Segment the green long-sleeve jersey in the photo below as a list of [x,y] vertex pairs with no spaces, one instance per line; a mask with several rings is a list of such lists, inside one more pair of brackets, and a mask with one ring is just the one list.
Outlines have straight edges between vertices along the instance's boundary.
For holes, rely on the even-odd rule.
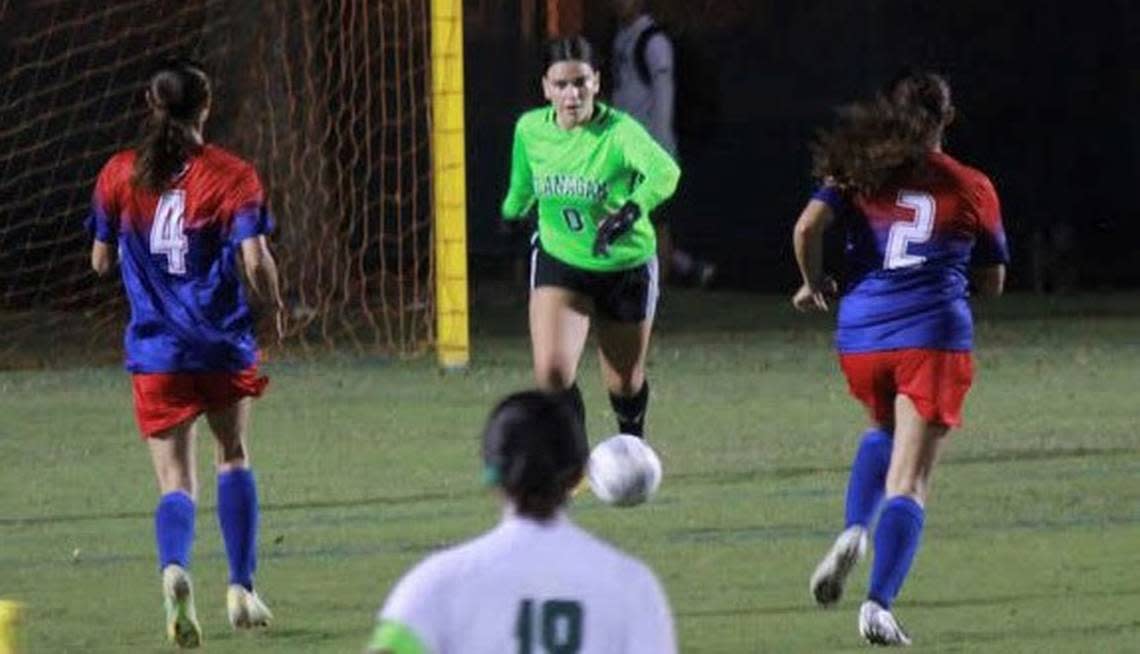
[[[648,213],[673,194],[681,174],[678,165],[634,118],[598,102],[590,122],[569,130],[558,127],[552,107],[533,109],[520,116],[515,129],[509,190],[502,204],[502,215],[508,220],[523,218],[537,200],[539,236],[544,252],[576,268],[602,272],[629,269],[645,263],[655,255],[656,237]],[[618,238],[610,247],[606,256],[594,256],[593,247],[599,222],[630,200],[640,208],[641,214],[631,230]]]

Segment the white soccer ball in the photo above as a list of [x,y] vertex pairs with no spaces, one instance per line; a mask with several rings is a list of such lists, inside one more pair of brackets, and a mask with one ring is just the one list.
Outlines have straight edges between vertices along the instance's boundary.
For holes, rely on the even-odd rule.
[[593,448],[590,454],[587,470],[589,484],[595,495],[605,503],[617,506],[634,506],[645,502],[655,494],[662,480],[662,466],[659,458],[652,448],[642,439],[632,435],[618,434],[603,441]]

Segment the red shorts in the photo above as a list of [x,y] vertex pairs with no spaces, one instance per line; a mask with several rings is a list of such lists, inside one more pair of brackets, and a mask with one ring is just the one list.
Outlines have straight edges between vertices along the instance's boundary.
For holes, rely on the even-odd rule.
[[961,425],[961,409],[972,382],[973,372],[971,352],[922,349],[902,349],[889,351],[846,354],[840,354],[840,364],[846,376],[851,394],[866,406],[874,421],[880,424],[894,424],[894,398],[901,393],[911,399],[920,415],[929,422],[955,427]]
[[254,366],[236,373],[222,372],[198,373],[140,373],[132,375],[136,419],[143,438],[151,437],[206,412],[226,407],[247,396],[259,397],[269,383],[268,377],[258,375],[258,369]]

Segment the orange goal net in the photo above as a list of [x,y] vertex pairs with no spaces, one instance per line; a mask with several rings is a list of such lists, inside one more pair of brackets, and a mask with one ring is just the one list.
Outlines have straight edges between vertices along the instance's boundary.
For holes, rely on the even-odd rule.
[[111,154],[134,143],[145,110],[143,95],[148,74],[163,57],[188,56],[202,62],[214,79],[215,97],[206,137],[254,162],[262,177],[278,227],[270,242],[278,259],[291,320],[285,346],[294,351],[323,352],[332,349],[392,355],[416,354],[431,347],[433,312],[431,208],[429,1],[425,0],[125,0],[103,3],[44,0],[21,3],[19,11],[0,0],[0,285],[0,368],[111,361],[118,358],[127,309],[117,276],[99,281],[89,270],[90,239],[83,229],[95,176]]

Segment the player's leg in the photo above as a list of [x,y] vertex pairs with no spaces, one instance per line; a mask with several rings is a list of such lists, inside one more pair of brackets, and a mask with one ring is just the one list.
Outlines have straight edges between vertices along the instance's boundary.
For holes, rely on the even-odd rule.
[[859,624],[861,634],[871,643],[893,645],[910,643],[910,639],[889,611],[906,578],[920,545],[925,517],[925,507],[932,471],[947,440],[949,426],[932,421],[921,415],[910,397],[900,394],[896,399],[896,421],[894,441],[886,484],[886,501],[874,534],[874,555],[868,599],[861,608]]
[[608,392],[613,410],[617,419],[619,432],[644,437],[644,426],[649,398],[649,385],[646,378],[646,360],[652,328],[652,318],[638,323],[625,323],[599,319],[597,332],[600,366],[604,384]]
[[529,304],[529,325],[532,348],[534,376],[537,387],[545,391],[563,393],[581,422],[585,425],[585,407],[576,379],[577,368],[589,331],[592,302],[582,294],[559,286],[539,286],[531,290]]
[[622,273],[608,289],[598,307],[598,338],[600,368],[621,433],[643,436],[650,391],[646,376],[646,362],[659,292],[659,273],[657,259],[652,259],[643,266]]
[[194,446],[194,418],[151,435],[147,441],[160,493],[160,499],[155,512],[155,530],[160,569],[175,564],[185,568],[189,566],[191,549],[193,544],[197,489],[196,460]]
[[919,413],[910,397],[900,394],[896,400],[896,427],[890,465],[886,482],[886,500],[875,535],[875,554],[869,598],[889,609],[904,581],[918,547],[924,520],[924,509],[933,468],[944,446],[949,429],[947,425],[930,422]]
[[271,613],[254,591],[254,575],[257,565],[257,541],[259,518],[259,505],[256,481],[251,467],[248,440],[252,398],[244,397],[228,405],[208,411],[206,415],[216,441],[215,460],[217,471],[217,516],[225,547],[230,574],[227,595],[227,609],[231,624],[239,629],[267,625],[272,618]]
[[907,644],[909,639],[890,613],[891,606],[904,583],[920,544],[932,472],[946,443],[950,429],[960,424],[962,407],[974,377],[970,353],[927,350],[898,350],[897,380],[900,391],[895,401],[895,435],[886,485],[886,500],[874,536],[875,553],[868,597],[860,614],[860,630],[869,641],[887,644]]
[[162,581],[167,637],[179,647],[193,648],[201,645],[202,635],[194,605],[192,584],[188,570],[194,537],[197,487],[196,464],[194,445],[194,417],[173,427],[151,434],[147,440],[160,492],[160,499],[155,512],[155,534]]
[[896,390],[890,372],[889,353],[866,353],[841,356],[841,363],[851,394],[867,407],[873,425],[862,436],[852,462],[845,498],[845,526],[830,549],[817,565],[810,579],[809,590],[820,606],[831,606],[841,598],[846,578],[866,552],[870,524],[883,498],[892,445],[893,405]]

